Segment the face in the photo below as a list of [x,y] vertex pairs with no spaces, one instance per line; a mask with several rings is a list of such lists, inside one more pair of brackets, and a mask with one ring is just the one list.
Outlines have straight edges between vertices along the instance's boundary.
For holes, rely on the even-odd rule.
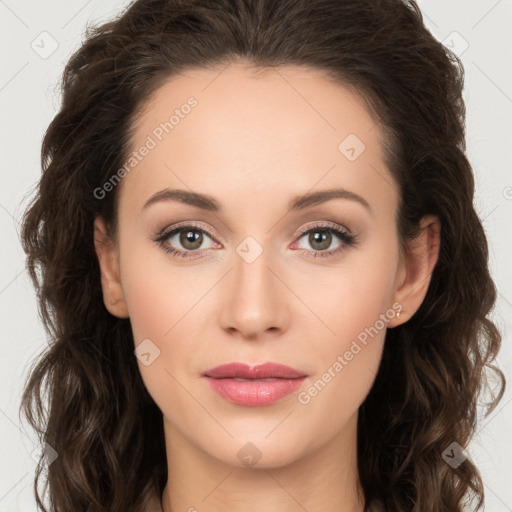
[[[241,467],[246,452],[263,467],[282,466],[346,438],[353,444],[358,409],[370,390],[378,370],[387,329],[399,323],[395,313],[404,308],[412,313],[421,301],[406,303],[406,267],[400,258],[396,224],[398,189],[383,161],[382,132],[357,95],[313,71],[293,66],[257,74],[235,64],[223,70],[193,70],[172,79],[156,92],[137,121],[132,141],[137,160],[122,179],[120,190],[118,238],[110,253],[98,251],[102,267],[105,301],[112,314],[130,317],[141,374],[147,389],[164,415],[166,434],[181,439],[219,461]],[[216,366],[239,362],[252,366],[274,362],[295,369],[302,378],[242,382],[233,378],[225,380],[208,378],[204,374]]]

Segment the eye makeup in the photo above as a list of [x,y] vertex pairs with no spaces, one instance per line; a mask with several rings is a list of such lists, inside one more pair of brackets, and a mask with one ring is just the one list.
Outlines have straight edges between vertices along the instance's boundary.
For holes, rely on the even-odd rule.
[[[325,258],[334,257],[342,253],[350,247],[357,245],[358,241],[358,237],[347,230],[336,224],[328,222],[320,222],[303,229],[296,235],[297,240],[292,244],[294,245],[308,234],[308,243],[313,244],[325,244],[326,240],[329,246],[337,239],[341,242],[339,246],[334,249],[327,250],[323,248],[319,250],[309,250],[301,248],[297,250],[307,258]],[[199,241],[201,246],[206,236],[215,241],[215,237],[204,226],[191,222],[187,222],[165,228],[159,232],[155,234],[152,240],[157,243],[160,248],[170,255],[177,258],[201,258],[211,247],[207,249],[194,249],[190,250],[177,248],[170,240],[178,235],[178,243],[182,245],[189,243],[194,244]],[[186,238],[192,235],[192,240]]]

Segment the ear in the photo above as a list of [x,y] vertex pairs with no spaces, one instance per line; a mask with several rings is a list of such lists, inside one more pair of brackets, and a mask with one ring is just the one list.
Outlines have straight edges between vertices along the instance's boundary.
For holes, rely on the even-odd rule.
[[113,315],[120,318],[126,318],[129,316],[120,280],[119,264],[118,253],[116,245],[111,239],[107,232],[106,225],[102,217],[98,216],[95,220],[94,225],[94,242],[96,254],[99,262],[101,277],[101,284],[103,292],[103,299],[107,310]]
[[418,237],[408,242],[406,254],[400,263],[400,267],[397,277],[396,288],[393,300],[401,305],[400,316],[394,318],[388,322],[388,327],[395,327],[407,321],[419,309],[427,293],[433,271],[438,259],[440,247],[440,234],[441,226],[438,218],[432,214],[422,218],[420,225],[421,230]]

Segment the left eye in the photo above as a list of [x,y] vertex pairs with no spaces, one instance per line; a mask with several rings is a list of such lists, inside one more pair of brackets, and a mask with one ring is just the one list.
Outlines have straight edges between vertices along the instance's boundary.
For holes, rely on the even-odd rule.
[[331,227],[328,228],[324,227],[317,227],[307,231],[300,236],[299,240],[307,236],[307,241],[314,250],[319,251],[327,251],[333,241],[333,236],[347,243],[350,243],[350,238],[346,233]]

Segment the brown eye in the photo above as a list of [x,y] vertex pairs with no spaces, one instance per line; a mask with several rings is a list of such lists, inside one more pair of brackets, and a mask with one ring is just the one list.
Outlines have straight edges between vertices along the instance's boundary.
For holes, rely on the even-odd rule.
[[204,242],[208,239],[212,241],[212,237],[203,229],[192,225],[183,225],[162,231],[154,240],[167,252],[175,255],[179,255],[185,257],[196,256],[204,250],[213,247],[212,243],[208,246],[204,247]]
[[[357,236],[348,232],[345,229],[336,227],[333,225],[319,225],[308,230],[303,230],[297,240],[307,239],[307,244],[310,247],[304,247],[298,246],[307,258],[322,258],[333,257],[340,254],[351,246],[355,246],[358,242]],[[330,247],[337,238],[339,242],[338,245],[333,248]]]
[[310,231],[308,241],[313,248],[317,250],[325,250],[329,248],[331,244],[332,240],[332,236],[329,230],[324,230],[317,229]]
[[199,249],[203,242],[203,232],[199,230],[192,230],[189,229],[185,230],[180,231],[179,241],[182,246],[186,249],[191,251]]

